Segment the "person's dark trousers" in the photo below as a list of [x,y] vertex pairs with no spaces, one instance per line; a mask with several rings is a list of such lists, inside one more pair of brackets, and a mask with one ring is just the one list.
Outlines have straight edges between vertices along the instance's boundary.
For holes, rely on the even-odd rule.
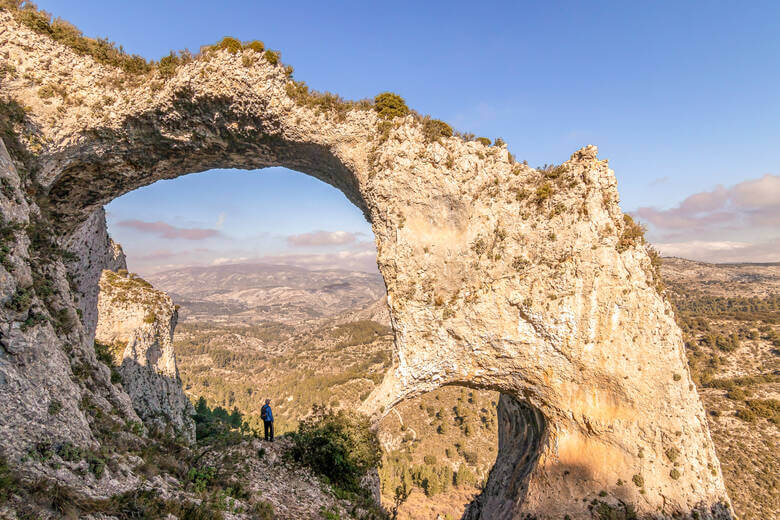
[[269,441],[273,442],[274,438],[274,436],[273,421],[264,421],[264,437],[266,441]]

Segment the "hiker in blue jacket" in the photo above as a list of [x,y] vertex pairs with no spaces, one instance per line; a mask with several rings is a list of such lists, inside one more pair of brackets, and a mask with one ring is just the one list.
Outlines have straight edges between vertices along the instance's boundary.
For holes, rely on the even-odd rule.
[[264,423],[264,437],[266,441],[274,442],[273,416],[272,411],[270,404],[271,399],[266,399],[264,404],[261,409],[261,418]]

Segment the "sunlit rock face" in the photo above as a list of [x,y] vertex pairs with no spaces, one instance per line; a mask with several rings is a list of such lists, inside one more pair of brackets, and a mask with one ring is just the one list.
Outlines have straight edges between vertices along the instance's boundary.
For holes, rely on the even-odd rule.
[[[508,396],[501,413],[505,431],[495,477],[491,476],[484,504],[502,513],[481,518],[592,518],[594,508],[630,508],[641,516],[729,518],[728,500],[701,404],[688,373],[681,336],[669,304],[659,295],[650,256],[620,211],[615,176],[592,145],[576,152],[559,168],[542,171],[514,162],[505,147],[426,134],[424,121],[410,115],[383,121],[369,105],[340,109],[296,100],[285,70],[249,50],[236,54],[216,50],[184,65],[166,79],[155,72],[139,80],[99,64],[13,22],[1,13],[0,54],[25,73],[4,80],[3,92],[27,107],[26,127],[37,145],[33,160],[40,200],[46,200],[53,236],[67,241],[102,205],[123,194],[157,180],[215,168],[256,169],[280,165],[312,175],[340,189],[371,221],[376,238],[379,268],[385,280],[395,340],[395,366],[364,405],[366,412],[380,416],[400,401],[449,383],[497,390]],[[54,82],[64,87],[64,96],[40,98],[39,87]],[[7,300],[18,282],[3,284],[3,298]],[[3,313],[5,327],[13,327],[19,317]],[[520,439],[530,427],[535,433],[534,442]],[[82,322],[84,339],[92,333]]]
[[121,274],[106,270],[102,274],[99,285],[98,314],[96,340],[109,347],[119,371],[124,389],[130,396],[135,410],[148,426],[160,432],[181,436],[191,443],[195,439],[194,408],[183,391],[173,345],[173,336],[178,317],[177,310],[170,297],[164,292],[156,290],[147,282],[130,274],[124,269]]

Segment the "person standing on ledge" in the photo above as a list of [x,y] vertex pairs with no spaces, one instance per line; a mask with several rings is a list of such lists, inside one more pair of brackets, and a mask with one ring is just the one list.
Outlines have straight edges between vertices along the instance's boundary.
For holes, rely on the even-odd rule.
[[261,418],[264,423],[264,437],[266,441],[274,442],[273,416],[272,411],[270,404],[271,399],[266,399],[264,404],[261,409]]

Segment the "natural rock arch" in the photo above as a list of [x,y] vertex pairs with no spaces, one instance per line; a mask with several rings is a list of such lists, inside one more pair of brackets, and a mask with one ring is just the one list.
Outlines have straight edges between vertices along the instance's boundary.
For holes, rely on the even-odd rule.
[[[45,205],[63,243],[84,234],[92,215],[113,198],[157,180],[215,168],[255,169],[279,165],[310,174],[340,189],[370,220],[376,237],[379,268],[385,280],[395,337],[395,367],[363,406],[368,413],[384,414],[397,402],[449,383],[502,391],[502,438],[497,464],[482,500],[467,513],[473,518],[590,518],[592,510],[635,508],[641,515],[729,518],[728,501],[703,410],[686,365],[682,339],[670,306],[657,292],[654,271],[645,247],[619,209],[615,176],[591,145],[577,152],[559,168],[542,172],[514,162],[505,148],[451,137],[430,139],[421,120],[412,116],[383,121],[370,107],[334,108],[297,101],[284,68],[246,50],[245,56],[217,50],[178,68],[170,79],[154,73],[137,82],[15,22],[9,14],[1,11],[0,54],[27,74],[3,79],[3,93],[25,106],[36,146],[34,164],[39,205]],[[41,97],[41,85],[62,85],[63,94]],[[85,342],[95,329],[85,322]],[[526,457],[518,472],[517,457]]]

